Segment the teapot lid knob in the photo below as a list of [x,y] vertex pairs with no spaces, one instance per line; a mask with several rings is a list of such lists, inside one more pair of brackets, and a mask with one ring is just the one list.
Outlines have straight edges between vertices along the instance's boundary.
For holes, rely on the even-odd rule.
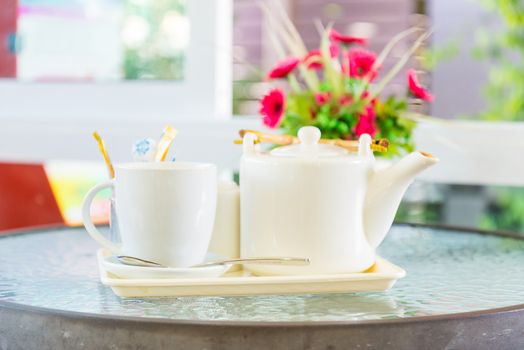
[[321,139],[321,131],[317,128],[313,126],[306,126],[299,129],[298,134],[299,143],[275,148],[269,153],[272,155],[282,157],[295,157],[315,159],[318,157],[338,157],[347,155],[347,151],[339,146],[324,144],[320,143]]
[[305,126],[307,127],[302,127],[298,132],[298,137],[299,139],[301,144],[306,145],[314,145],[318,143],[321,137],[321,131],[317,128],[313,126]]
[[243,140],[243,153],[246,154],[255,154],[256,152],[256,142],[258,138],[254,133],[249,132],[244,135]]
[[359,139],[359,145],[358,150],[359,156],[364,157],[371,157],[373,156],[373,152],[371,149],[372,137],[368,134],[362,134]]

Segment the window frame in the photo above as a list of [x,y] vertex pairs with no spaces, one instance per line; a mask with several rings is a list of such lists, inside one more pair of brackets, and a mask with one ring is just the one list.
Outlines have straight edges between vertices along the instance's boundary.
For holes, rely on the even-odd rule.
[[93,83],[49,82],[19,82],[14,79],[0,79],[0,121],[29,121],[38,122],[44,120],[49,123],[59,123],[63,125],[70,125],[95,121],[100,125],[107,123],[133,123],[146,121],[155,122],[170,122],[187,119],[205,121],[220,119],[225,120],[231,117],[231,93],[232,70],[231,66],[232,36],[232,0],[186,0],[186,14],[190,23],[190,39],[185,58],[184,81],[132,81]]

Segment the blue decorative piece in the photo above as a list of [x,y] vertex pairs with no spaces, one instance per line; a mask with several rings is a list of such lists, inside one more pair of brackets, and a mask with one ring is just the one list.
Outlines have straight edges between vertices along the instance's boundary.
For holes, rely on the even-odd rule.
[[156,141],[150,138],[145,138],[135,142],[133,146],[133,159],[136,161],[154,161],[157,147]]
[[15,34],[17,33],[9,33],[7,37],[7,48],[10,53],[16,55],[19,51],[19,44],[20,38]]

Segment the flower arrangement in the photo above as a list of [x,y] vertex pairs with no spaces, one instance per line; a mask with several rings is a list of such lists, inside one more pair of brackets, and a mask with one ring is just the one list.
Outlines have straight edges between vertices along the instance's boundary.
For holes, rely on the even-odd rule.
[[[365,132],[376,138],[386,138],[391,142],[387,156],[392,156],[413,150],[412,131],[416,123],[414,119],[403,116],[408,106],[407,98],[392,96],[382,99],[379,94],[392,78],[400,72],[411,56],[429,34],[425,33],[416,40],[413,45],[398,61],[380,82],[375,81],[385,59],[393,47],[401,40],[416,31],[415,27],[399,33],[390,41],[379,55],[366,49],[367,39],[342,34],[331,28],[321,30],[321,43],[319,49],[307,51],[298,33],[286,15],[283,20],[284,25],[272,34],[273,42],[283,58],[266,74],[266,80],[271,81],[286,79],[290,90],[287,94],[281,86],[272,89],[260,100],[260,112],[264,124],[270,128],[282,128],[286,134],[295,135],[300,127],[312,124],[321,130],[323,138],[356,139]],[[407,75],[407,90],[410,97],[430,102],[434,97],[418,82],[415,70],[409,69]]]

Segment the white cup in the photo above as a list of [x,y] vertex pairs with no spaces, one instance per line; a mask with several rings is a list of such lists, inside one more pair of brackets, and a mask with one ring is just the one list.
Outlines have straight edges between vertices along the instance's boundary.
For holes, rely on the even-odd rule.
[[[84,200],[82,211],[84,225],[88,233],[100,244],[115,254],[123,254],[157,262],[166,266],[185,267],[200,263],[204,260],[211,238],[215,216],[217,197],[217,177],[215,165],[204,163],[176,162],[145,162],[123,164],[115,166],[116,174],[115,179],[95,186],[88,192]],[[97,230],[92,221],[90,213],[91,203],[97,193],[106,188],[113,188],[121,243],[110,241]]]

